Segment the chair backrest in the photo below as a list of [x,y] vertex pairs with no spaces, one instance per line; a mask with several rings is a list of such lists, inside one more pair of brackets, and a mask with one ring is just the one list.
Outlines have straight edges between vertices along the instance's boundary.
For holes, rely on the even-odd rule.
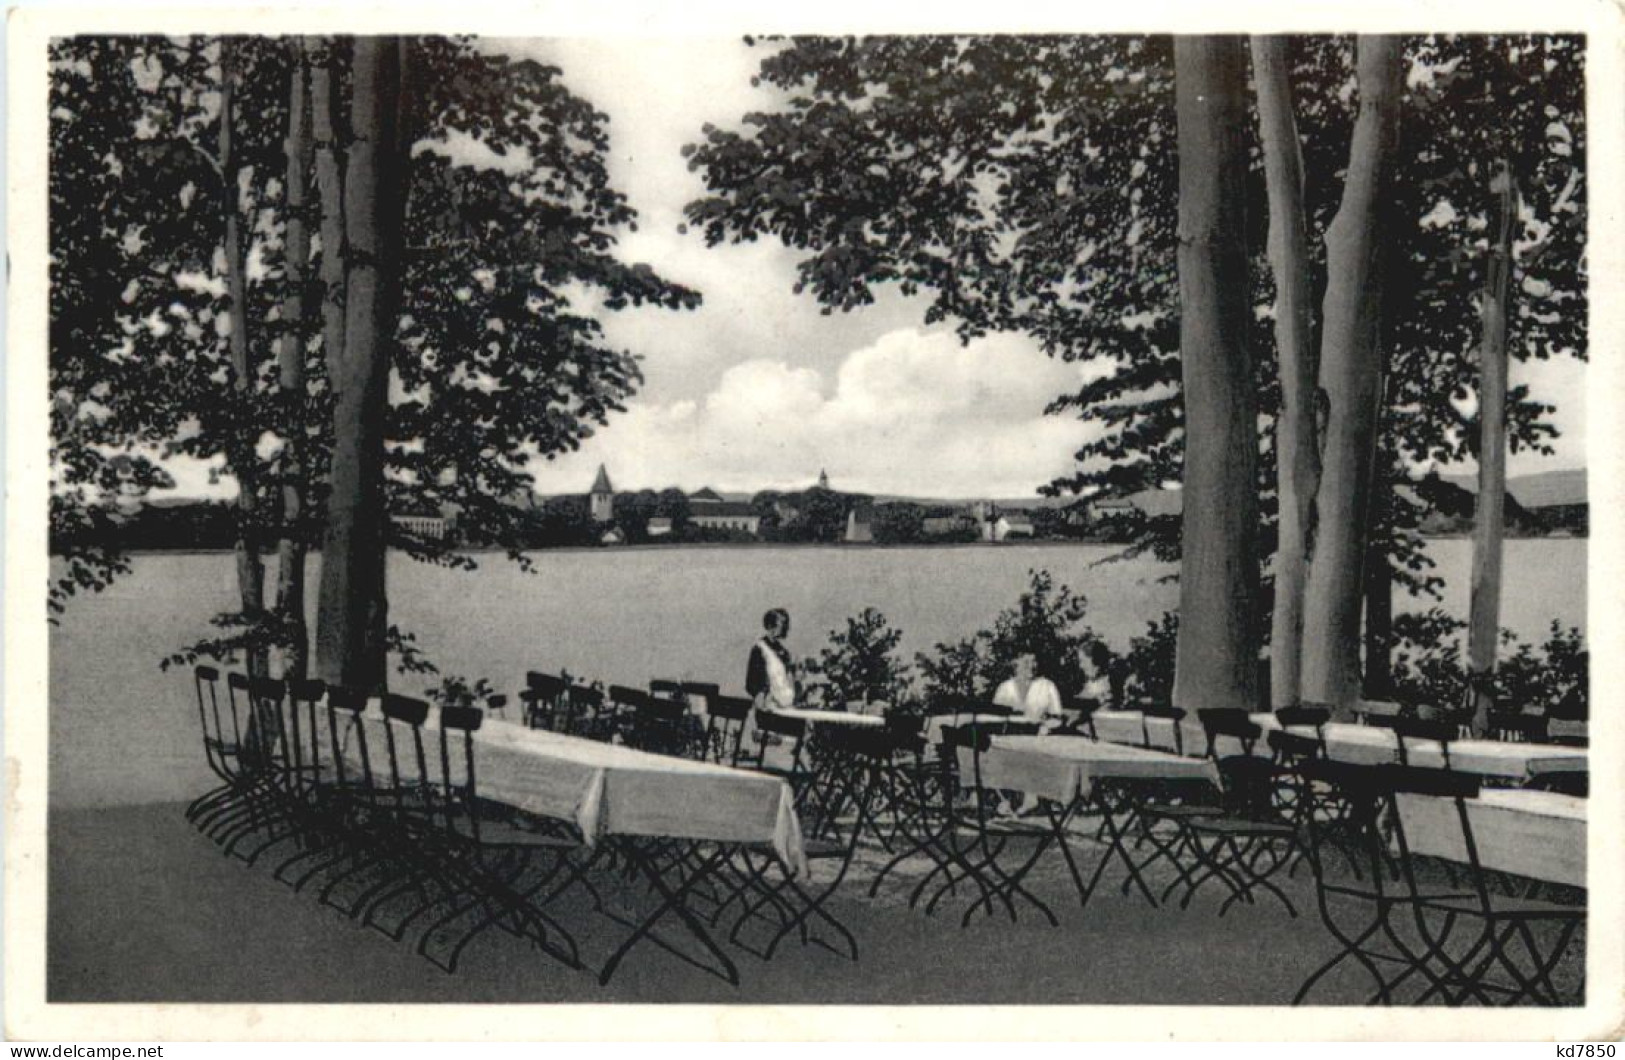
[[287,770],[290,751],[285,730],[286,720],[283,714],[287,691],[285,683],[277,678],[248,676],[241,686],[245,691],[248,709],[245,745],[250,759],[259,767],[282,771]]
[[429,704],[423,700],[385,693],[381,703],[389,769],[389,787],[394,793],[416,792],[427,798],[432,794],[433,780],[429,770],[423,728],[429,713]]
[[[372,755],[362,717],[371,696],[366,690],[338,685],[329,685],[326,690],[326,707],[328,731],[334,770],[338,783],[343,786],[358,785],[370,793],[375,787]],[[347,741],[354,741],[354,754],[359,760],[359,773],[353,776],[344,750],[350,745]]]
[[697,732],[688,724],[690,719],[688,704],[683,700],[647,696],[634,706],[623,730],[624,738],[629,745],[648,751],[684,757],[689,757],[702,750]]
[[535,690],[545,696],[550,697],[556,696],[569,685],[560,677],[536,671],[527,671],[526,678],[527,687]]
[[1207,743],[1207,754],[1216,760],[1221,757],[1218,753],[1217,746],[1219,737],[1228,737],[1241,742],[1243,756],[1251,756],[1254,746],[1262,734],[1261,726],[1250,720],[1247,710],[1239,708],[1204,708],[1198,710],[1198,717],[1202,725]]
[[239,765],[237,758],[241,741],[241,723],[229,704],[222,714],[219,692],[219,672],[214,666],[201,665],[194,668],[194,688],[200,716],[200,724],[207,761],[212,771],[223,780],[231,782],[237,777]]
[[[1339,901],[1363,899],[1380,902],[1389,888],[1387,882],[1392,873],[1385,820],[1389,817],[1391,784],[1384,776],[1385,766],[1321,760],[1309,764],[1295,774],[1300,779],[1296,790],[1302,801],[1294,818],[1305,829],[1306,847],[1317,888],[1323,891],[1329,881],[1341,891]],[[1336,873],[1326,872],[1327,853],[1336,852]],[[1353,880],[1347,870],[1354,865]]]
[[752,766],[759,769],[765,767],[769,736],[789,741],[790,746],[789,753],[791,771],[798,774],[805,769],[804,751],[807,740],[808,727],[805,719],[785,717],[769,711],[757,709],[751,713],[756,731],[753,752],[749,759]]
[[1410,741],[1427,740],[1438,742],[1441,747],[1445,769],[1450,768],[1449,746],[1459,732],[1458,724],[1450,721],[1430,720],[1415,718],[1396,717],[1393,721],[1392,727],[1396,734],[1400,765],[1408,767],[1411,748]]
[[1330,721],[1331,712],[1329,708],[1323,706],[1303,704],[1278,708],[1275,712],[1276,717],[1282,727],[1306,726],[1321,729]]
[[804,737],[807,725],[805,719],[786,717],[770,711],[756,711],[756,727],[762,732],[787,737],[798,740]]
[[646,699],[635,708],[642,717],[668,724],[679,724],[688,714],[687,704],[679,700],[651,697]]
[[749,698],[733,696],[718,695],[711,699],[709,712],[710,716],[727,720],[743,722],[751,710],[752,702]]
[[508,705],[508,695],[501,693],[486,696],[483,708],[485,712],[493,714],[500,712],[505,718]]
[[983,726],[963,725],[961,726],[943,726],[939,731],[939,743],[945,749],[956,751],[962,747],[978,752],[988,750],[991,745],[991,733]]
[[1289,766],[1296,766],[1308,762],[1320,760],[1325,757],[1325,744],[1320,739],[1280,730],[1272,730],[1267,735],[1267,742],[1279,763]]
[[648,690],[650,695],[658,698],[671,699],[680,699],[683,695],[682,683],[674,680],[656,679],[650,681]]
[[742,752],[745,723],[753,704],[749,698],[709,694],[706,716],[706,756],[721,764],[738,765]]
[[[580,731],[590,717],[600,715],[604,712],[605,693],[600,689],[584,685],[570,685],[562,696],[563,715],[559,727],[565,731]],[[593,724],[613,726],[608,719],[600,719]],[[606,738],[613,732],[594,733],[588,730],[587,735],[600,735]]]
[[1480,792],[1481,782],[1477,776],[1468,773],[1419,767],[1402,764],[1392,764],[1379,767],[1383,772],[1379,775],[1395,793],[1405,793],[1428,796],[1462,799],[1476,798]]
[[477,810],[478,792],[474,734],[483,724],[484,710],[466,706],[449,706],[439,709],[435,734],[436,753],[430,766],[430,789],[436,824],[450,832],[466,834],[478,842],[480,838],[480,816]]
[[288,711],[287,733],[292,751],[293,763],[300,785],[309,788],[317,784],[323,769],[319,706],[326,693],[326,683],[318,679],[293,678],[286,680]]
[[719,685],[700,682],[685,682],[680,683],[678,698],[685,700],[691,709],[703,715],[709,715],[714,701],[721,695]]
[[610,685],[607,691],[607,697],[609,701],[619,707],[636,708],[649,701],[650,697],[648,692],[628,686]]

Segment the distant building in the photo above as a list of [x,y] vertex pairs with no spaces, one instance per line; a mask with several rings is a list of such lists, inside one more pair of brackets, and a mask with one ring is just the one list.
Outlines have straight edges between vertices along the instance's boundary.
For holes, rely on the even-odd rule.
[[1138,509],[1127,497],[1113,496],[1088,500],[1085,511],[1088,522],[1096,522],[1104,519],[1129,515]]
[[651,538],[666,536],[673,532],[673,520],[668,517],[657,517],[649,519],[646,529],[646,534]]
[[873,541],[873,507],[868,504],[858,504],[849,510],[844,540],[849,543],[867,543]]
[[818,488],[827,490],[831,489],[826,470],[821,469],[817,484]]
[[695,498],[691,497],[690,523],[694,525],[710,529],[740,530],[754,535],[758,534],[761,516],[749,503],[724,501],[720,498],[694,503]]
[[1035,536],[1035,529],[1031,520],[1027,515],[1019,513],[1011,513],[1000,517],[1005,526],[1004,538],[1023,537],[1030,538]]
[[705,505],[726,503],[724,498],[714,490],[708,487],[704,487],[688,496],[691,505]]
[[613,489],[604,466],[600,464],[590,492],[590,505],[591,517],[594,522],[605,523],[613,520]]
[[617,545],[625,543],[624,533],[617,527],[612,526],[604,531],[600,538],[601,543],[607,545]]
[[921,531],[924,536],[941,536],[960,532],[975,525],[975,519],[968,513],[962,512],[943,516],[928,516],[923,518]]
[[455,516],[447,511],[440,514],[400,514],[391,516],[391,521],[412,536],[424,540],[443,541],[449,538],[455,529]]

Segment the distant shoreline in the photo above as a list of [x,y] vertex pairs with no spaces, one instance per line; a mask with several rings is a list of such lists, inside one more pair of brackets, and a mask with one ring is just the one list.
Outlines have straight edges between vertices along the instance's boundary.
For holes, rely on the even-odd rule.
[[[776,548],[842,550],[989,549],[1033,547],[1052,548],[1080,547],[1130,547],[1132,543],[1079,539],[1075,540],[1051,538],[996,542],[979,541],[963,542],[786,542],[764,541],[643,543],[632,544],[545,546],[521,549],[521,553],[605,553],[633,551],[755,549]],[[195,548],[191,547],[157,548],[146,547],[123,550],[125,555],[229,555],[235,553],[233,548]],[[505,555],[508,549],[492,546],[470,546],[451,549],[454,553],[478,555]],[[1505,540],[1589,540],[1589,534],[1508,536]],[[1423,540],[1470,540],[1471,534],[1422,535]],[[265,558],[276,557],[276,550],[265,550],[260,554]],[[321,549],[310,549],[307,556],[320,556]],[[53,558],[61,557],[62,553],[53,551],[48,554]],[[393,553],[406,554],[402,549],[389,549]]]

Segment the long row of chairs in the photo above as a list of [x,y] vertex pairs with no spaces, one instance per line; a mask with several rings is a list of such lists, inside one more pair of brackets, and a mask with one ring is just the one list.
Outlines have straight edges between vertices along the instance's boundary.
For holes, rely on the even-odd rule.
[[[779,775],[794,792],[814,876],[797,878],[768,850],[727,850],[724,869],[690,893],[694,911],[735,945],[766,958],[795,936],[856,960],[859,945],[832,902],[854,872],[869,871],[868,896],[896,881],[910,906],[932,916],[947,900],[963,903],[959,924],[1031,910],[1059,922],[1031,875],[1043,864],[1064,865],[1087,902],[1104,860],[1086,886],[1073,853],[1092,818],[1108,858],[1114,844],[1130,868],[1122,892],[1137,884],[1153,905],[1186,907],[1209,885],[1221,889],[1219,912],[1272,895],[1296,916],[1282,879],[1309,865],[1322,918],[1342,949],[1304,985],[1300,1000],[1339,967],[1365,969],[1376,986],[1373,1001],[1559,1001],[1552,970],[1584,917],[1584,905],[1509,897],[1473,859],[1463,885],[1442,887],[1398,835],[1397,796],[1413,791],[1466,801],[1478,793],[1475,779],[1408,767],[1407,740],[1454,738],[1437,724],[1396,718],[1399,754],[1391,767],[1351,768],[1327,760],[1324,741],[1283,729],[1320,731],[1325,715],[1300,707],[1267,736],[1273,758],[1253,753],[1264,736],[1244,712],[1199,711],[1218,784],[1127,780],[1088,805],[1038,804],[1013,813],[1010,796],[985,784],[980,764],[995,735],[1035,731],[1014,718],[940,727],[937,747],[927,747],[924,718],[890,716],[883,727],[859,728],[749,712],[749,702],[699,683],[658,682],[647,690],[613,685],[601,690],[532,672],[520,696],[525,721],[535,727]],[[382,727],[360,724],[367,695],[318,683],[256,680],[200,666],[194,676],[207,754],[221,785],[194,802],[188,815],[227,851],[252,862],[275,856],[277,878],[404,942],[410,932],[420,951],[450,971],[471,941],[494,927],[516,935],[569,968],[584,966],[579,942],[552,908],[573,890],[603,910],[601,888],[618,877],[614,854],[584,853],[572,826],[499,810],[479,799],[474,739],[484,715],[470,708],[445,708],[431,728],[422,701],[385,695]],[[696,850],[679,845],[659,854],[679,877]],[[1159,896],[1145,882],[1153,869],[1170,874]],[[1179,710],[1152,707],[1149,713],[1180,721]],[[1088,735],[1088,712],[1073,727]]]
[[425,727],[429,704],[409,697],[383,695],[381,727],[361,724],[371,694],[309,680],[284,681],[227,673],[223,685],[218,669],[200,665],[193,675],[207,759],[220,784],[190,804],[186,817],[227,852],[249,863],[274,862],[274,877],[400,942],[412,936],[419,952],[450,972],[468,945],[487,930],[500,927],[571,968],[582,967],[575,939],[546,909],[569,884],[590,886],[571,857],[582,845],[565,825],[500,816],[479,798],[472,735],[483,722],[479,709],[444,707],[433,730]]
[[[1311,866],[1320,917],[1338,948],[1303,984],[1294,1002],[1303,1002],[1336,970],[1366,974],[1373,1003],[1570,1004],[1583,998],[1583,969],[1571,974],[1565,990],[1554,973],[1585,920],[1584,894],[1541,895],[1541,888],[1481,865],[1467,803],[1480,794],[1481,778],[1447,767],[1456,727],[1448,722],[1394,716],[1386,722],[1396,733],[1396,759],[1381,765],[1356,765],[1330,760],[1322,731],[1325,711],[1299,707],[1281,711],[1282,728],[1267,733],[1268,759],[1253,752],[1266,733],[1242,711],[1202,710],[1199,715],[1220,782],[1217,788],[1187,788],[1175,793],[1142,784],[1135,810],[1140,843],[1154,850],[1146,861],[1167,860],[1176,872],[1162,898],[1183,887],[1182,907],[1209,880],[1229,891],[1219,911],[1269,892],[1296,915],[1277,878],[1306,863]],[[1399,800],[1410,795],[1442,798],[1451,805],[1465,865],[1413,853],[1399,809]],[[1413,766],[1409,751],[1414,741],[1438,742],[1444,749],[1446,769]],[[1564,791],[1566,782],[1534,785]]]

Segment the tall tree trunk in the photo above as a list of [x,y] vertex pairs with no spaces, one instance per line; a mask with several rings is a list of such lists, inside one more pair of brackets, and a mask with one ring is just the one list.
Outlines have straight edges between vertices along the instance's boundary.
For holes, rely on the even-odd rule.
[[1293,110],[1289,68],[1289,37],[1253,36],[1251,44],[1270,215],[1268,253],[1276,288],[1275,326],[1283,400],[1276,435],[1279,510],[1270,663],[1271,702],[1275,708],[1299,703],[1304,588],[1315,531],[1315,495],[1321,470],[1315,422],[1315,397],[1318,360],[1312,332],[1312,284],[1304,206],[1304,169]]
[[[224,221],[224,249],[229,327],[229,349],[234,395],[243,429],[234,433],[226,454],[239,490],[236,501],[234,543],[241,612],[251,631],[264,620],[264,569],[259,547],[257,504],[257,439],[251,427],[255,377],[248,342],[246,265],[242,245],[238,174],[234,143],[234,104],[236,81],[234,46],[231,38],[220,38],[221,85],[218,148]],[[259,677],[268,673],[268,651],[262,646],[247,651],[248,672]]]
[[1394,695],[1392,664],[1392,605],[1393,573],[1390,559],[1392,486],[1386,475],[1378,474],[1373,478],[1370,527],[1364,573],[1364,665],[1363,692],[1366,699],[1390,700]]
[[1321,478],[1317,495],[1317,528],[1305,593],[1301,681],[1304,699],[1326,704],[1345,715],[1360,692],[1360,624],[1367,517],[1381,392],[1380,311],[1383,286],[1379,268],[1388,231],[1384,210],[1396,155],[1402,76],[1400,40],[1390,36],[1364,36],[1357,41],[1359,105],[1340,208],[1327,233],[1328,279],[1322,312],[1321,389],[1327,404]]
[[321,205],[319,278],[322,291],[322,343],[330,377],[335,376],[342,362],[345,343],[343,184],[342,173],[342,147],[338,142],[338,61],[332,40],[306,39],[311,65],[312,124],[315,158],[315,176]]
[[1469,685],[1473,710],[1472,727],[1477,734],[1486,731],[1487,712],[1493,705],[1493,686],[1499,625],[1503,544],[1507,441],[1505,415],[1508,388],[1507,313],[1518,190],[1508,160],[1501,159],[1491,187],[1497,195],[1497,218],[1487,266],[1481,314],[1478,474],[1474,527],[1468,654]]
[[1242,37],[1178,37],[1174,40],[1179,162],[1179,237],[1180,337],[1186,433],[1179,629],[1173,699],[1176,705],[1256,709],[1258,692],[1256,432],[1257,420],[1253,373],[1245,340],[1248,324],[1248,268],[1244,224],[1246,89],[1245,48]]
[[304,587],[306,556],[306,484],[303,450],[307,431],[305,365],[307,335],[305,307],[306,272],[310,250],[306,190],[312,152],[307,95],[308,66],[303,44],[296,39],[291,45],[293,68],[290,75],[289,122],[285,144],[286,172],[285,294],[281,314],[281,331],[278,354],[279,380],[286,408],[282,426],[284,445],[281,461],[283,524],[279,553],[276,609],[285,638],[282,665],[284,677],[303,677],[307,671],[308,641],[304,610]]
[[400,238],[403,225],[401,189],[405,167],[398,127],[401,41],[393,37],[357,37],[353,45],[350,143],[344,182],[345,342],[331,378],[334,391],[334,440],[318,609],[317,659],[319,675],[328,682],[373,689],[384,687],[387,661],[386,528],[384,433],[390,361],[400,302]]

